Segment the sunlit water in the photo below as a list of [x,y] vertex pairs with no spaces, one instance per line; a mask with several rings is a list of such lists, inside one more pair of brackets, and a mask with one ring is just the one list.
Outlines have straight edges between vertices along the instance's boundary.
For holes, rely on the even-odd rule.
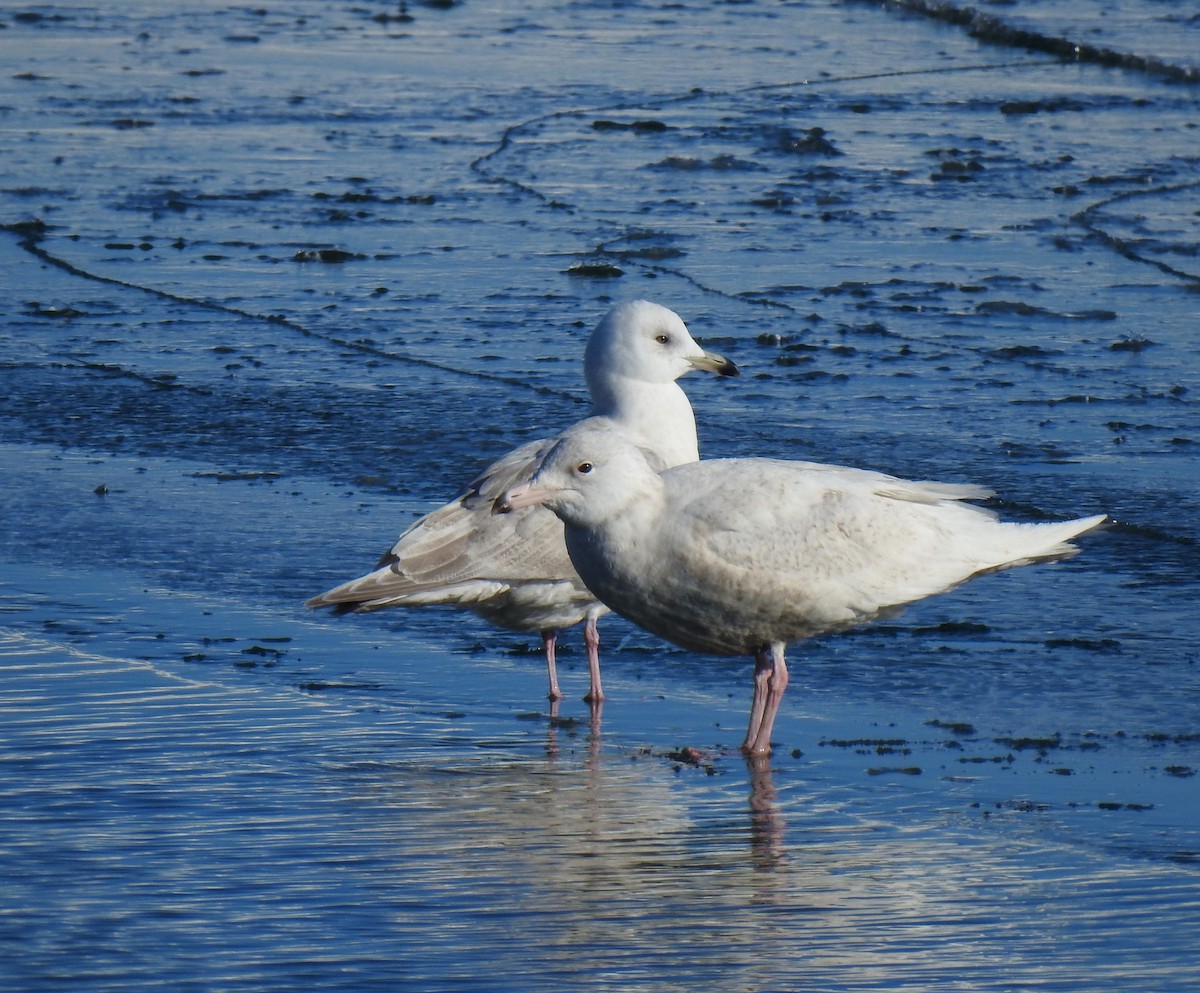
[[[1200,985],[1200,792],[1197,295],[1200,207],[1196,20],[1171,3],[993,4],[975,32],[913,11],[943,4],[531,4],[41,5],[0,13],[0,224],[0,717],[0,978],[7,990],[78,990],[1188,990]],[[367,569],[407,522],[450,496],[486,459],[585,411],[579,364],[586,335],[612,301],[639,296],[669,305],[745,371],[737,382],[688,378],[706,453],[821,459],[993,487],[1007,516],[1061,517],[1106,511],[1118,522],[1070,562],[984,578],[878,626],[797,646],[771,762],[751,768],[737,755],[749,698],[749,663],[680,652],[610,617],[601,625],[608,701],[598,722],[588,719],[578,632],[564,636],[565,704],[550,718],[537,642],[440,610],[337,619],[304,613],[302,599]],[[1074,61],[1011,43],[1016,31],[1077,45]]]

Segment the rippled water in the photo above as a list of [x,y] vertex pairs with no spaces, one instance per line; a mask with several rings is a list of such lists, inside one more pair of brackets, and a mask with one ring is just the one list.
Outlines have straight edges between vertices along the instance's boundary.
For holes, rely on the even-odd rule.
[[[1200,173],[1197,18],[1172,2],[994,3],[968,24],[945,2],[813,2],[779,4],[290,4],[39,4],[0,12],[0,288],[0,865],[0,980],[13,989],[827,990],[1186,990],[1200,985],[1200,853],[1197,493]],[[638,295],[666,304],[745,370],[736,383],[689,378],[705,452],[819,459],[995,487],[1006,515],[1052,517],[1108,511],[1117,521],[1070,562],[984,578],[881,625],[799,646],[770,764],[750,767],[737,755],[749,697],[749,664],[682,653],[612,618],[602,626],[609,702],[591,723],[578,632],[564,638],[566,703],[548,715],[537,643],[440,610],[340,619],[304,613],[302,599],[367,568],[408,521],[446,498],[488,457],[580,415],[582,342],[612,301]]]

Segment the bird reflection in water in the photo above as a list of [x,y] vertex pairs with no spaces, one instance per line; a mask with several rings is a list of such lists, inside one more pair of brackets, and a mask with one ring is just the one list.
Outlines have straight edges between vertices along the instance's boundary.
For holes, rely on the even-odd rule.
[[[749,852],[753,866],[758,871],[771,871],[783,867],[788,859],[785,841],[785,826],[769,756],[747,756],[739,751],[723,749],[713,754],[689,747],[656,755],[681,765],[704,769],[710,774],[722,774],[718,763],[738,759],[745,761],[748,787],[748,826]],[[558,759],[574,752],[576,741],[582,732],[585,719],[560,716],[558,701],[553,701],[546,716],[546,737],[545,750],[552,767]],[[603,706],[601,702],[591,705],[586,720],[587,732],[583,761],[589,790],[602,793],[605,787],[601,726]]]
[[[560,751],[559,735],[562,731],[573,737],[583,723],[582,719],[559,716],[559,700],[550,700],[547,718],[546,754],[552,758],[557,757]],[[589,700],[588,733],[588,764],[599,760],[600,735],[603,701],[595,701]]]
[[757,869],[765,871],[777,869],[788,861],[784,840],[785,829],[768,756],[753,755],[745,757],[750,788],[749,801],[751,851]]

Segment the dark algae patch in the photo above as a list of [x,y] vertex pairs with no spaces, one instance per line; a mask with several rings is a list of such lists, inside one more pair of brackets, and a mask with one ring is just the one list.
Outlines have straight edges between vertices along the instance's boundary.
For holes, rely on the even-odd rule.
[[936,719],[926,722],[928,726],[945,730],[959,737],[973,737],[976,733],[975,726],[969,722],[961,721],[943,721]]

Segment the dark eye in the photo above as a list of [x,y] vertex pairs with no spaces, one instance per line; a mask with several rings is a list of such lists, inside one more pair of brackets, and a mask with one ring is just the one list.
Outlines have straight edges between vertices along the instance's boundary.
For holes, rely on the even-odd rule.
[[577,472],[581,474],[587,474],[591,472],[593,468],[593,464],[584,460],[577,467]]
[[671,339],[669,335],[664,333],[657,335],[655,339],[657,343],[665,346],[670,343]]

